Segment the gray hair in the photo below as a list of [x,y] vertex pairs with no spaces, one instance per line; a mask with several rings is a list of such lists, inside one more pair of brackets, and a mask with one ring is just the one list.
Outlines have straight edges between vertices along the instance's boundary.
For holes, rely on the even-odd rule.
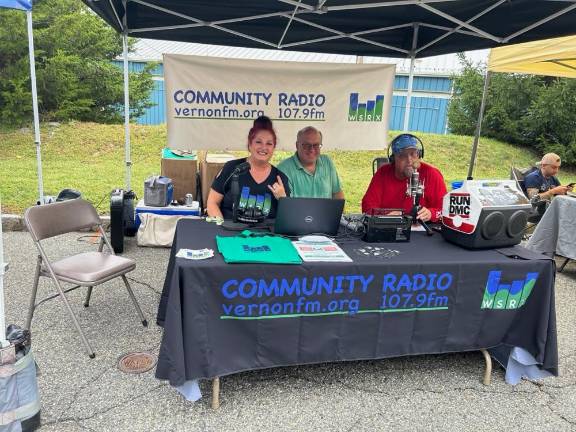
[[320,137],[320,143],[322,143],[322,138],[323,138],[322,134],[319,130],[312,126],[307,126],[299,131],[297,134],[297,138],[296,143],[301,143],[305,135],[311,132],[319,133]]

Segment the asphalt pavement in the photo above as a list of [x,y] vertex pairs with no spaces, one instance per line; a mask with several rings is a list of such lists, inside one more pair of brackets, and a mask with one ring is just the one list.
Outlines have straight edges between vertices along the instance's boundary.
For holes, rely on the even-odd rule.
[[[556,296],[560,376],[536,382],[523,381],[516,386],[505,384],[503,369],[495,367],[490,387],[482,384],[484,362],[481,353],[448,354],[270,369],[236,374],[221,379],[221,406],[218,411],[210,408],[211,387],[209,382],[200,383],[204,396],[199,402],[188,402],[165,382],[155,379],[154,370],[138,375],[122,373],[116,365],[121,354],[136,351],[158,353],[162,329],[155,325],[155,317],[169,255],[169,249],[138,248],[134,239],[127,239],[125,255],[137,261],[137,268],[130,276],[135,293],[150,324],[149,328],[142,327],[120,279],[94,288],[90,308],[82,307],[85,290],[72,291],[67,296],[97,354],[94,360],[87,356],[61,300],[57,298],[43,304],[36,311],[32,325],[33,351],[41,373],[38,379],[41,395],[42,432],[59,431],[348,431],[375,430],[408,431],[576,431],[576,263],[571,262],[556,280]],[[34,246],[27,232],[4,232],[5,259],[11,266],[4,279],[7,322],[24,326],[36,259]],[[85,232],[47,240],[47,249],[54,258],[92,247]],[[54,292],[51,282],[43,277],[38,296],[43,297]]]

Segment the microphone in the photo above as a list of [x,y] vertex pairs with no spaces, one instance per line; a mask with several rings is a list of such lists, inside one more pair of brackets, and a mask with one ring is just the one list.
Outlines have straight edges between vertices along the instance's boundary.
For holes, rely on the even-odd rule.
[[234,170],[233,173],[236,174],[240,174],[250,170],[250,163],[248,162],[242,162],[244,163],[240,163]]
[[407,185],[406,196],[412,197],[414,201],[418,194],[423,195],[423,185],[420,184],[419,174],[418,169],[420,165],[419,161],[415,161],[411,166],[407,167],[405,172],[409,180]]
[[225,181],[223,185],[227,185],[230,180],[234,178],[238,179],[238,176],[250,170],[250,166],[249,162],[246,161],[236,166],[232,172]]
[[419,174],[417,170],[413,170],[410,177],[409,182],[409,184],[407,190],[407,195],[413,198],[415,198],[419,191],[420,183],[419,178]]

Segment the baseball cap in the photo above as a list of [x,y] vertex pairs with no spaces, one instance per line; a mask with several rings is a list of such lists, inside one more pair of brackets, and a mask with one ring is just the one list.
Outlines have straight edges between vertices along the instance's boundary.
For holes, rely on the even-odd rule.
[[396,154],[405,149],[414,148],[418,149],[418,140],[414,136],[407,134],[402,134],[397,137],[393,140],[392,147],[392,153]]

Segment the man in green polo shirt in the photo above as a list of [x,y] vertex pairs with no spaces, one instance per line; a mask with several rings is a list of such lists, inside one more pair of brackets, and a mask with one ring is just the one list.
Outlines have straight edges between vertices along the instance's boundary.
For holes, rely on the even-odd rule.
[[319,154],[322,146],[322,133],[312,126],[308,126],[298,132],[296,143],[296,153],[289,158],[281,162],[277,167],[288,176],[291,193],[291,197],[339,198],[337,199],[344,199],[344,195],[336,169],[332,161],[328,156]]

